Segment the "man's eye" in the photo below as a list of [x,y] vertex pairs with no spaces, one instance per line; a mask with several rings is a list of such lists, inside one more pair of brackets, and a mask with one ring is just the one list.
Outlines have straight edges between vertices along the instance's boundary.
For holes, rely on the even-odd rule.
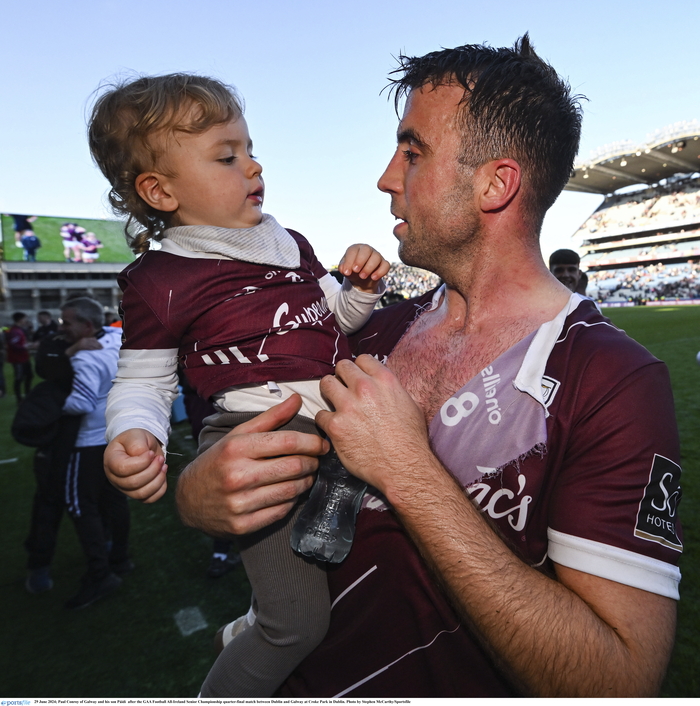
[[411,150],[407,149],[402,151],[405,160],[411,164],[414,164],[418,156],[419,155]]

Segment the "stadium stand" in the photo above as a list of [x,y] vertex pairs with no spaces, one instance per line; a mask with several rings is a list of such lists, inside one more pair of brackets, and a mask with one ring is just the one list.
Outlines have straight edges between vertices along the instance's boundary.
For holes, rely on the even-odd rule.
[[572,237],[580,242],[581,266],[589,276],[588,294],[605,305],[622,305],[667,302],[671,299],[699,303],[700,297],[700,123],[696,120],[673,124],[649,136],[645,144],[637,145],[630,142],[620,142],[600,148],[588,162],[577,164],[566,190],[602,194],[604,200]]

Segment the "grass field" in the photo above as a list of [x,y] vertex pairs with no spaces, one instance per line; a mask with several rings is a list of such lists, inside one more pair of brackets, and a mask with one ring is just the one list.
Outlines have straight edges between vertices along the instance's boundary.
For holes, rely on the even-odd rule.
[[[98,250],[100,256],[97,262],[116,263],[127,263],[132,261],[134,257],[127,245],[123,231],[124,226],[122,222],[92,219],[70,219],[58,217],[46,217],[40,216],[32,225],[35,233],[41,242],[41,246],[36,252],[37,262],[65,262],[64,253],[60,231],[61,226],[67,222],[73,222],[83,227],[90,232],[94,232],[98,240],[103,243],[103,247]],[[22,261],[24,250],[15,246],[13,220],[9,215],[2,215],[2,242],[5,261]]]
[[[0,643],[0,697],[108,697],[194,697],[212,660],[211,637],[218,626],[247,610],[250,590],[242,567],[218,580],[208,579],[205,574],[212,542],[199,533],[182,527],[174,513],[171,493],[154,505],[132,504],[132,548],[137,570],[127,578],[120,592],[84,610],[69,613],[62,603],[75,592],[84,562],[69,519],[63,521],[59,550],[53,566],[54,590],[39,596],[31,596],[24,590],[25,556],[22,544],[26,534],[34,482],[31,471],[32,450],[15,444],[8,433],[15,405],[11,395],[0,400],[0,576],[0,604],[3,610]],[[672,697],[700,697],[700,368],[694,360],[700,348],[700,307],[606,309],[605,314],[669,365],[673,384],[682,444],[684,497],[680,507],[686,547],[681,566],[683,576],[676,647],[662,695]],[[180,610],[198,607],[209,627],[183,637],[173,618]],[[177,424],[170,448],[182,454],[181,469],[194,450],[187,423]],[[173,476],[178,473],[177,463],[171,463]]]

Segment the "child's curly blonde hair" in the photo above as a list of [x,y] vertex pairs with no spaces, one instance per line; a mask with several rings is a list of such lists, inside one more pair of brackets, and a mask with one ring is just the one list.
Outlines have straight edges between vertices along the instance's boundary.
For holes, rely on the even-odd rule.
[[189,74],[179,73],[152,77],[142,77],[104,86],[93,107],[88,126],[89,147],[93,158],[110,184],[109,201],[116,214],[128,216],[125,231],[128,244],[136,254],[148,250],[150,240],[161,240],[165,229],[171,225],[172,214],[157,210],[147,204],[137,193],[135,181],[139,174],[155,169],[167,137],[174,132],[201,133],[211,127],[241,118],[243,111],[243,105],[234,88],[212,78]]

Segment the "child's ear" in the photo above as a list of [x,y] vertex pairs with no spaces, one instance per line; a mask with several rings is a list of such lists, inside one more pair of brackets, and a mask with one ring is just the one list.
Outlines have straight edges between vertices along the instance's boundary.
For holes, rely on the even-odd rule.
[[147,172],[139,175],[135,181],[135,187],[140,197],[150,206],[157,210],[167,212],[174,212],[180,205],[175,197],[171,192],[167,179],[164,175],[154,172]]

